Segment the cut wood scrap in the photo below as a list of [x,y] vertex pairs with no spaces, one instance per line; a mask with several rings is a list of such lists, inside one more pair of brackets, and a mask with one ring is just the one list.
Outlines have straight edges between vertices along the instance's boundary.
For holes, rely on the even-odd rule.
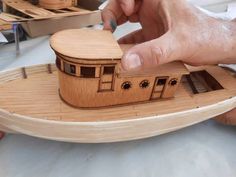
[[77,12],[85,12],[85,11],[89,12],[89,10],[86,10],[81,7],[70,7],[66,8],[66,9]]
[[4,0],[3,3],[4,3],[8,6],[26,15],[31,17],[35,17],[42,16],[51,15],[56,14],[52,12],[44,9],[42,8],[40,8],[26,1],[20,0],[16,1],[10,0]]
[[12,29],[12,24],[4,21],[0,19],[0,31],[8,30]]
[[[91,11],[76,7],[69,7],[62,10],[47,10],[43,8],[41,8],[32,4],[27,1],[19,0],[14,1],[12,0],[3,0],[4,5],[5,13],[10,13],[11,9],[15,9],[13,10],[22,14],[23,19],[15,18],[17,19],[7,18],[12,16],[6,15],[0,17],[2,19],[6,21],[21,21],[34,20],[38,20],[54,18],[66,17],[71,16],[84,15],[92,13],[96,13],[98,11]],[[25,18],[26,15],[29,18]]]
[[60,0],[39,0],[39,5],[44,8],[47,9],[62,9],[72,6],[73,4],[72,0],[62,0],[64,1]]
[[31,20],[26,18],[25,18],[15,15],[8,13],[3,12],[3,13],[0,14],[0,19],[6,22],[21,22]]

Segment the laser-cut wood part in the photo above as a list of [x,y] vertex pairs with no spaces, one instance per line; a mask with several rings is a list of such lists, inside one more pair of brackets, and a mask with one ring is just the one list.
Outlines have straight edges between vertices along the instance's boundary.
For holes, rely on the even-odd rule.
[[[63,7],[63,10],[58,9],[54,9],[50,10],[50,8],[46,9],[43,8],[39,6],[34,5],[27,1],[23,0],[3,0],[4,7],[4,13],[1,13],[0,16],[1,19],[10,22],[28,21],[33,20],[40,20],[53,18],[66,17],[81,15],[85,15],[93,13],[95,13],[95,11],[91,11],[77,7],[72,6],[72,1],[68,0],[63,1],[59,1],[62,3],[61,6],[62,7],[64,3],[68,6],[67,7]],[[41,5],[44,6],[49,6],[54,4],[55,8],[57,4],[56,1],[41,1]],[[58,7],[60,6],[59,4]]]
[[12,28],[12,24],[11,24],[0,19],[0,31],[11,30]]
[[[174,97],[175,92],[177,89],[181,79],[182,75],[189,73],[186,67],[180,62],[174,62],[150,69],[144,72],[123,72],[121,66],[121,58],[123,54],[122,49],[125,50],[131,45],[120,47],[110,31],[83,29],[75,29],[73,30],[67,30],[59,32],[52,36],[50,43],[57,56],[57,64],[59,71],[59,92],[62,99],[70,105],[81,108],[95,108],[141,102]],[[146,81],[146,85],[142,87],[142,82]]]
[[[190,73],[204,71],[210,74],[221,85],[223,89],[211,90],[206,90],[202,93],[194,94],[185,76],[180,83],[174,98],[145,103],[91,110],[73,108],[64,103],[59,97],[58,92],[58,72],[55,65],[51,65],[52,74],[48,73],[49,64],[34,66],[24,68],[27,78],[24,79],[24,75],[21,68],[13,70],[0,72],[0,130],[11,133],[20,133],[53,140],[73,142],[88,142],[92,143],[125,141],[144,138],[158,135],[169,132],[198,123],[228,111],[236,107],[236,88],[235,75],[231,72],[216,66],[196,67],[188,67]],[[192,81],[197,89],[203,91],[204,84],[199,84],[202,80],[191,76]],[[107,72],[112,72],[112,70],[107,70]],[[213,87],[209,84],[208,87]]]
[[62,9],[70,7],[74,5],[72,0],[39,0],[39,5],[44,8],[49,9]]
[[[27,32],[30,37],[35,37],[53,34],[56,32],[67,29],[73,29],[86,27],[91,25],[95,25],[101,23],[101,12],[98,10],[88,10],[82,5],[76,3],[80,2],[76,0],[73,1],[73,6],[68,7],[61,9],[45,9],[37,5],[32,5],[29,1],[23,0],[3,0],[4,9],[2,13],[0,13],[0,19],[6,22],[11,23],[16,22],[20,22],[25,31]],[[86,1],[83,1],[83,4],[86,4]],[[44,28],[41,27],[44,26]],[[49,2],[51,1],[46,1]]]

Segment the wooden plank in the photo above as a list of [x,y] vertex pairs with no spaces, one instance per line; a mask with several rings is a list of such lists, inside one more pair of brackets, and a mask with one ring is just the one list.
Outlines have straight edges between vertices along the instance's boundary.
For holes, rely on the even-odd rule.
[[31,17],[30,19],[21,19],[17,18],[13,20],[14,19],[8,18],[6,18],[11,16],[7,15],[1,16],[1,19],[3,19],[7,21],[19,21],[26,20],[24,21],[31,20],[32,20],[31,18],[33,18],[33,20],[40,20],[45,19],[55,18],[59,18],[73,16],[80,15],[84,15],[96,12],[94,11],[90,11],[83,9],[75,7],[68,7],[69,11],[66,12],[60,11],[62,13],[56,13],[49,10],[44,9],[39,7],[32,4],[27,1],[21,0],[3,0],[4,6],[7,7],[5,12],[7,13],[9,10],[9,8],[12,8],[17,11],[29,17]]
[[14,15],[4,12],[0,14],[0,19],[6,22],[22,22],[30,20],[30,19],[25,18],[18,16]]
[[12,28],[12,24],[8,22],[6,22],[0,19],[0,31],[11,30]]
[[56,14],[54,13],[42,8],[40,8],[34,5],[29,2],[21,0],[13,1],[15,0],[4,0],[3,3],[8,6],[28,16],[33,17],[48,15],[52,15]]

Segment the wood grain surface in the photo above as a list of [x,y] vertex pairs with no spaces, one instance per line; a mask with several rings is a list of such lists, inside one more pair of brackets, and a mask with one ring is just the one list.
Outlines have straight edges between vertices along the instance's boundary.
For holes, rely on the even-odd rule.
[[25,68],[26,79],[21,68],[9,71],[0,72],[0,124],[5,131],[7,129],[12,132],[16,132],[38,137],[56,140],[74,142],[93,142],[91,143],[123,141],[148,137],[170,132],[208,119],[228,111],[236,107],[236,86],[235,77],[221,68],[214,66],[203,68],[215,77],[224,88],[220,90],[199,94],[192,94],[189,86],[184,79],[178,90],[175,98],[163,101],[158,101],[133,105],[90,110],[73,108],[64,103],[58,96],[58,85],[57,72],[53,64],[51,68],[53,72],[50,74],[48,65],[42,65]]

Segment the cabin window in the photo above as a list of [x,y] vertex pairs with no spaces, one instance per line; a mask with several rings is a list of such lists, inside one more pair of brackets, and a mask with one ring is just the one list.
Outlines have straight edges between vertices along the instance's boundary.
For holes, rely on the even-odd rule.
[[90,78],[95,78],[96,68],[94,67],[81,67],[80,70],[81,77]]
[[73,75],[77,74],[76,73],[76,66],[72,64],[64,63],[64,69],[65,73]]
[[61,70],[61,61],[57,56],[56,61],[56,65],[59,70]]
[[107,74],[112,75],[114,74],[115,67],[113,66],[104,66],[103,74],[105,75],[109,75]]
[[158,79],[157,85],[165,85],[166,83],[166,79],[164,78],[162,79]]
[[148,80],[144,80],[140,83],[140,87],[143,88],[143,89],[148,87],[150,83],[149,82]]
[[129,90],[132,86],[131,82],[127,81],[122,84],[122,89],[127,90]]

